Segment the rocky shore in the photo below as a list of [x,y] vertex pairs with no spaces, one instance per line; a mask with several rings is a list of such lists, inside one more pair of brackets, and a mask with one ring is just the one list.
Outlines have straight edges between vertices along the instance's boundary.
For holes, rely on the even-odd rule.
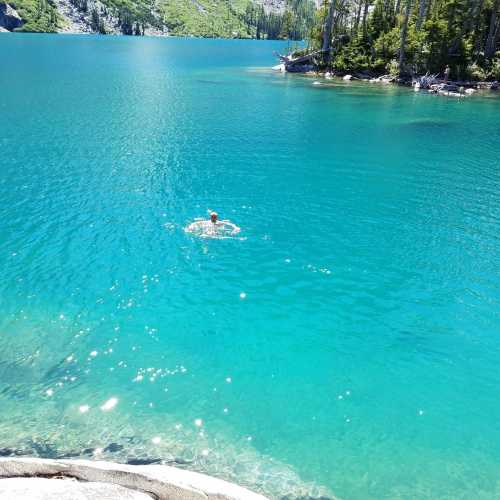
[[56,460],[33,458],[0,458],[0,498],[22,500],[47,500],[56,498],[60,500],[89,499],[140,500],[267,500],[266,497],[231,483],[202,474],[163,465],[140,465],[134,466],[101,461],[77,460]]
[[[412,86],[416,91],[421,90],[440,95],[451,96],[463,96],[470,95],[479,90],[490,90],[495,91],[500,90],[500,83],[496,81],[445,81],[444,79],[436,78],[426,81],[426,76],[398,76],[386,74],[382,75],[378,75],[369,71],[347,72],[323,71],[315,69],[313,65],[292,65],[292,71],[286,63],[282,63],[273,67],[274,70],[282,72],[297,73],[309,77],[321,78],[325,80],[331,80],[335,78],[341,79],[344,81],[360,81],[381,84],[393,84],[407,86]],[[315,84],[322,84],[322,81],[316,81]]]

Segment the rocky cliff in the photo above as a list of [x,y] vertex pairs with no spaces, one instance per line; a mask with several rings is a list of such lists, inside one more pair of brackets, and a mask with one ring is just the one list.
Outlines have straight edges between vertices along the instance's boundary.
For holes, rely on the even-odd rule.
[[21,17],[17,11],[9,4],[5,3],[0,3],[0,31],[7,31],[11,31],[22,26],[24,23]]

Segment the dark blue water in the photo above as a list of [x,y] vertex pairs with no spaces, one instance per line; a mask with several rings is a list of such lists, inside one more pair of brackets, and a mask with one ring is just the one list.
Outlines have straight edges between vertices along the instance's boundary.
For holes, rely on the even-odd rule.
[[[0,36],[0,141],[2,156],[0,175],[0,448],[44,456],[74,455],[125,461],[135,458],[157,459],[231,479],[272,496],[335,495],[346,499],[385,498],[500,498],[500,369],[500,251],[500,99],[488,94],[457,101],[399,88],[325,81],[268,72],[283,44],[262,42],[15,34]],[[240,226],[243,239],[215,240],[194,238],[182,229],[196,217],[205,217],[210,208]]]

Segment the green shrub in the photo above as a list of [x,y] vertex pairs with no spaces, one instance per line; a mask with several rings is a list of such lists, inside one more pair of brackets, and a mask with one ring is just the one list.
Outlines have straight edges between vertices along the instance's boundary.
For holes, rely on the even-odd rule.
[[51,0],[16,0],[10,3],[18,12],[24,22],[23,26],[19,27],[14,31],[35,32],[56,32],[58,28],[63,26],[63,19],[58,13],[57,9]]
[[396,59],[392,59],[386,66],[386,70],[390,75],[394,76],[398,76],[399,74],[399,64],[397,60]]
[[473,63],[468,65],[466,71],[466,76],[471,79],[474,80],[485,80],[486,78],[486,73],[483,68],[482,68],[475,62]]
[[493,60],[490,68],[488,68],[486,77],[489,79],[493,80],[500,81],[500,52],[497,52],[497,57]]

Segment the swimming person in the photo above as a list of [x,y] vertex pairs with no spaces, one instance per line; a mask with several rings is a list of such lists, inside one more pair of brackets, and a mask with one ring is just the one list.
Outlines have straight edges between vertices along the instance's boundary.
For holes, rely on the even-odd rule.
[[217,212],[211,211],[209,220],[197,220],[186,227],[185,231],[200,237],[211,238],[218,238],[220,239],[229,238],[240,232],[240,228],[228,220],[223,220],[219,221]]

